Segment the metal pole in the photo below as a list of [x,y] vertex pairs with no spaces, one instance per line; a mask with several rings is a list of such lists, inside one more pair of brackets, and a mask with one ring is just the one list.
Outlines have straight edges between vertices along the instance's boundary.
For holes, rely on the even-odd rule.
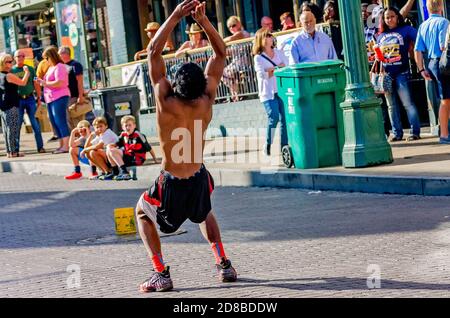
[[363,23],[361,15],[361,2],[357,0],[347,0],[339,6],[340,15],[347,81],[345,101],[341,105],[344,113],[345,143],[342,156],[343,160],[343,166],[351,168],[377,165],[392,162],[392,152],[384,134],[382,113],[379,100],[375,97],[373,89],[370,83],[366,48],[363,33]]

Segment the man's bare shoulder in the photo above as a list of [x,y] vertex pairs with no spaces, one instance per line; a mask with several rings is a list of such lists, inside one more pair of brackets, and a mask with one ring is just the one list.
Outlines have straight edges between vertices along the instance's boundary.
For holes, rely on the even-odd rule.
[[183,114],[200,111],[204,111],[212,107],[213,102],[208,95],[204,94],[202,96],[194,100],[186,100],[178,97],[174,95],[167,97],[164,101],[160,101],[160,105],[159,110],[163,112],[167,112],[175,114],[180,113],[178,114]]

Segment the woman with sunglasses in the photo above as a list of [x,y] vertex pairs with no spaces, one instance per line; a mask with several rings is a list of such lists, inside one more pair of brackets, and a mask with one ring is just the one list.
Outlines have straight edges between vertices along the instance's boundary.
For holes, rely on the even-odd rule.
[[[239,84],[242,79],[241,72],[245,72],[246,68],[251,63],[247,55],[242,46],[237,46],[233,45],[227,47],[227,54],[232,60],[224,70],[223,79],[224,84],[230,89],[231,99],[235,102],[239,100]],[[251,37],[250,34],[244,30],[239,18],[236,16],[231,16],[227,21],[228,30],[233,34],[224,39],[225,43]]]
[[258,83],[258,91],[260,100],[264,106],[268,117],[268,124],[266,136],[266,144],[263,150],[268,157],[271,153],[271,146],[278,122],[280,122],[281,136],[281,149],[288,144],[285,115],[283,102],[277,93],[277,83],[274,74],[275,69],[279,67],[285,67],[288,63],[287,59],[283,52],[276,49],[275,39],[268,29],[262,28],[256,32],[252,50],[254,57],[254,62]]
[[44,88],[44,98],[46,103],[47,103],[50,121],[55,130],[61,146],[52,153],[56,154],[63,153],[67,153],[69,149],[69,139],[70,133],[67,120],[67,109],[69,104],[70,92],[68,85],[69,81],[68,72],[66,66],[59,55],[57,49],[54,47],[48,47],[43,53],[43,57],[47,60],[50,66],[45,75],[43,80],[38,80]]
[[30,74],[28,67],[24,65],[24,76],[22,79],[11,72],[13,65],[13,57],[8,54],[0,56],[0,104],[3,135],[4,135],[7,153],[8,158],[23,156],[23,154],[19,152],[20,128],[20,114],[19,107],[20,97],[18,93],[18,86],[24,86],[27,84]]

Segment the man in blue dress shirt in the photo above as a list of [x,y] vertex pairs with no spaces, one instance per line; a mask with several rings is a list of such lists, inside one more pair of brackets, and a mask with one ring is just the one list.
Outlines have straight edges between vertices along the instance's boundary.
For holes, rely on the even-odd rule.
[[306,11],[301,14],[300,21],[303,29],[293,41],[291,49],[291,64],[295,63],[310,62],[317,62],[327,60],[333,60],[338,58],[332,41],[330,37],[324,33],[316,30],[316,18],[310,11]]
[[[450,140],[448,128],[448,124],[450,105],[450,77],[442,74],[439,69],[439,60],[445,48],[447,32],[449,24],[448,20],[442,16],[444,5],[442,0],[427,0],[427,6],[430,16],[425,22],[421,24],[419,28],[415,46],[415,60],[420,73],[425,80],[431,80],[435,82],[441,101],[439,112],[440,136],[439,142],[443,144],[450,144]],[[428,68],[424,64],[424,54],[426,51],[429,61]]]

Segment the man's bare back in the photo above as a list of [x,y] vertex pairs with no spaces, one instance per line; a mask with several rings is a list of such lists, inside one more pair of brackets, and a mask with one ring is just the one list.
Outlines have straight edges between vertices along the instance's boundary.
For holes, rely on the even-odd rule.
[[162,164],[162,168],[178,178],[186,178],[192,176],[195,172],[199,170],[203,162],[204,134],[212,118],[212,103],[208,97],[205,95],[195,100],[188,103],[176,97],[170,97],[166,100],[164,105],[157,114],[157,125],[159,138],[163,157]]
[[[226,58],[226,46],[221,37],[205,15],[205,5],[195,0],[186,0],[177,7],[174,13],[177,19],[167,21],[158,31],[148,48],[148,61],[151,81],[154,89],[157,107],[157,127],[163,156],[162,169],[179,178],[188,178],[201,168],[203,162],[204,134],[212,118],[212,105],[215,99],[217,87],[221,80]],[[196,21],[204,30],[214,51],[213,56],[209,59],[204,73],[199,66],[193,63],[185,63],[177,72],[173,83],[169,82],[166,77],[165,63],[161,55],[166,41],[176,25],[178,19],[191,14]]]

